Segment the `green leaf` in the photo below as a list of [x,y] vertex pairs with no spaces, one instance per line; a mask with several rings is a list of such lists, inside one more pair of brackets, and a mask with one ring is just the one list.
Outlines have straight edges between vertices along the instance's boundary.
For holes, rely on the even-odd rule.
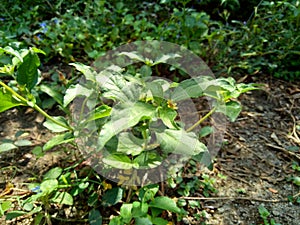
[[224,105],[218,105],[216,111],[216,112],[220,112],[224,114],[228,117],[231,122],[234,122],[239,115],[242,109],[242,107],[240,103],[235,101],[232,101],[228,102]]
[[104,163],[114,168],[123,169],[130,169],[137,166],[136,164],[132,163],[131,159],[127,156],[122,154],[111,154],[103,158],[103,163]]
[[150,184],[152,185],[148,185],[140,189],[139,194],[139,200],[142,202],[147,202],[154,199],[154,197],[158,191],[159,189],[159,185],[155,184]]
[[124,222],[123,222],[121,217],[120,216],[116,216],[114,217],[110,220],[109,225],[124,225]]
[[138,102],[136,103],[120,104],[114,107],[112,111],[110,121],[105,124],[101,130],[100,134],[98,139],[99,149],[102,149],[107,142],[114,136],[124,130],[134,126],[144,117],[153,118],[156,112],[156,107],[146,103]]
[[17,106],[24,105],[22,102],[17,100],[17,98],[15,98],[7,91],[3,88],[0,88],[0,113],[5,111],[9,109]]
[[49,193],[55,190],[58,186],[58,181],[55,179],[48,179],[50,180],[46,180],[41,183],[40,188],[41,189],[43,193]]
[[121,201],[121,200],[123,196],[123,189],[118,187],[116,187],[106,191],[103,195],[102,198],[102,202],[103,206],[111,206],[116,204]]
[[72,206],[73,204],[73,198],[69,193],[65,192],[56,192],[54,196],[51,199],[51,201],[55,202],[55,203],[68,205]]
[[68,105],[78,96],[90,97],[91,95],[94,91],[93,89],[89,89],[79,84],[75,84],[77,85],[71,85],[66,91],[63,102],[64,102],[63,105],[65,107]]
[[[217,83],[216,82],[212,77],[208,76],[199,76],[201,77],[196,77],[189,79],[183,81],[177,85],[174,90],[171,97],[174,102],[192,98],[197,98],[202,96],[209,90],[205,90],[210,86],[211,86]],[[219,87],[217,87],[217,91],[218,90],[222,89]]]
[[132,214],[132,210],[133,204],[131,204],[123,203],[120,209],[120,215],[122,218],[125,224],[126,222],[127,224],[131,222],[129,221],[131,221],[133,216]]
[[23,140],[18,140],[14,142],[15,145],[20,147],[23,146],[31,146],[32,144],[32,142],[28,140],[22,139]]
[[55,100],[58,104],[62,106],[63,104],[63,95],[52,88],[46,85],[42,84],[39,86],[41,91],[47,94]]
[[[44,126],[53,132],[60,132],[67,131],[68,129],[57,124],[47,118],[47,119],[43,124]],[[54,119],[58,121],[67,126],[68,126],[68,124],[65,118],[61,116],[56,116],[58,117],[51,117]]]
[[298,186],[300,186],[300,177],[294,177],[293,179],[293,183]]
[[140,82],[136,79],[138,78],[131,77],[127,77],[119,73],[115,74],[115,72],[105,70],[100,73],[97,78],[97,81],[102,88],[104,89],[103,93],[103,97],[114,100],[117,100],[123,103],[133,102],[140,98],[141,93],[142,89]]
[[153,225],[150,219],[146,217],[139,217],[135,219],[135,225]]
[[112,108],[110,106],[104,105],[102,105],[98,107],[91,113],[92,114],[88,117],[87,122],[88,122],[103,118],[109,116],[111,113]]
[[152,219],[152,223],[155,225],[168,225],[168,221],[163,219],[163,218],[156,217]]
[[259,205],[258,210],[261,217],[266,219],[270,214],[268,210],[262,205]]
[[11,220],[20,216],[27,214],[29,212],[21,211],[12,211],[6,214],[6,220]]
[[93,209],[89,212],[89,224],[92,225],[102,225],[102,216],[99,210]]
[[37,146],[32,149],[32,153],[38,158],[45,156],[44,155],[44,154],[43,150],[41,146]]
[[11,143],[4,143],[0,145],[0,153],[12,150],[12,149],[16,149],[17,147],[17,146]]
[[44,214],[42,213],[38,213],[34,218],[34,224],[32,225],[40,225],[43,218],[44,218]]
[[18,67],[17,76],[17,80],[18,84],[23,85],[24,85],[28,88],[29,92],[37,83],[38,79],[38,67],[40,64],[39,58],[38,58],[37,54],[31,51],[29,51],[27,55],[23,58],[23,60],[22,64]]
[[9,210],[12,204],[12,202],[8,201],[3,201],[0,205],[0,217],[2,217],[3,216],[5,211]]
[[181,212],[180,208],[178,208],[175,202],[171,198],[163,196],[158,196],[160,197],[156,197],[152,202],[150,202],[149,206],[161,209],[171,211],[169,212],[179,213]]
[[156,59],[155,58],[155,62],[151,65],[153,66],[161,63],[168,63],[169,58],[170,59],[173,59],[181,57],[180,55],[171,53],[169,54],[162,55],[161,57],[160,57]]
[[170,108],[164,107],[159,109],[159,117],[168,128],[171,128],[178,129],[178,127],[175,121],[175,120],[177,116],[177,112],[174,110]]
[[190,156],[198,154],[201,152],[205,152],[208,151],[205,145],[199,141],[197,135],[191,132],[189,132],[189,133],[184,130],[176,130],[166,129],[164,132],[160,133],[156,132],[157,139],[161,146],[164,152],[169,153],[180,154]]
[[23,59],[19,52],[15,50],[9,46],[7,46],[4,48],[0,47],[0,49],[4,51],[6,53],[12,55],[16,57],[17,57],[22,63]]
[[49,179],[57,179],[62,173],[63,169],[59,167],[56,167],[51,169],[43,176],[44,180]]
[[139,155],[143,150],[144,140],[140,139],[136,137],[131,133],[127,132],[122,132],[118,137],[118,147],[117,152],[123,153],[127,155],[133,155],[131,156]]
[[94,73],[91,68],[91,67],[85,65],[81,63],[70,63],[69,65],[73,66],[84,75],[87,80],[95,81],[95,78]]
[[137,201],[134,201],[132,205],[133,206],[132,209],[132,215],[134,218],[143,217],[147,215],[149,207],[147,203],[143,202],[142,203]]
[[[137,168],[142,168],[140,167],[147,168],[154,168],[158,166],[162,163],[162,157],[158,154],[156,152],[150,151],[142,151],[133,161],[133,162]],[[158,144],[157,146],[159,146]],[[147,150],[149,150],[148,148]]]
[[138,53],[133,51],[131,52],[122,52],[118,55],[122,56],[124,55],[128,57],[133,60],[136,60],[141,62],[145,62],[145,60],[143,56],[138,54]]
[[42,50],[35,47],[31,47],[31,50],[36,53],[40,53],[46,55],[46,53]]
[[74,140],[74,137],[72,133],[70,132],[62,134],[60,134],[55,136],[51,139],[43,146],[43,150],[45,151],[49,150],[55,146],[57,146],[57,145],[70,142]]
[[200,136],[200,138],[204,137],[214,132],[214,131],[213,127],[209,126],[205,126],[201,128],[199,136]]

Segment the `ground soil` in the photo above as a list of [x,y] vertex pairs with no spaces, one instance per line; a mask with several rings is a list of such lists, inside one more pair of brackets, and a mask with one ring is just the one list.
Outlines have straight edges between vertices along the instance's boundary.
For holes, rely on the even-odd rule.
[[[201,201],[201,209],[193,209],[193,213],[201,213],[206,212],[204,222],[208,224],[222,224],[226,225],[237,224],[264,224],[258,212],[258,206],[262,204],[270,213],[270,218],[281,224],[296,225],[300,224],[300,205],[287,200],[288,196],[294,196],[299,195],[300,187],[292,183],[289,178],[293,176],[300,176],[299,172],[292,169],[293,162],[300,162],[300,148],[299,131],[295,131],[296,125],[300,125],[300,82],[292,83],[261,75],[254,77],[244,77],[243,82],[255,82],[264,84],[264,90],[255,91],[245,94],[239,99],[244,107],[242,112],[236,122],[227,124],[224,142],[218,153],[214,163],[214,170],[206,171],[211,177],[216,179],[215,187],[218,191],[206,199],[200,191],[188,198]],[[55,166],[65,167],[71,163],[75,156],[72,148],[66,147],[59,151],[55,149],[46,153],[44,157],[38,159],[31,151],[33,147],[44,144],[51,136],[41,125],[44,118],[28,109],[13,109],[0,114],[0,140],[7,139],[16,139],[15,134],[21,130],[25,132],[20,138],[32,140],[32,146],[24,147],[0,154],[0,193],[4,193],[6,183],[11,183],[17,188],[26,190],[26,183],[33,179],[39,179],[46,171]],[[4,217],[0,219],[0,224],[29,224],[31,219],[27,217],[5,222]],[[181,224],[202,224],[191,216],[184,220]],[[74,221],[69,223],[60,224],[86,224]],[[225,175],[227,179],[220,179],[219,174]],[[82,202],[78,204],[86,205]]]

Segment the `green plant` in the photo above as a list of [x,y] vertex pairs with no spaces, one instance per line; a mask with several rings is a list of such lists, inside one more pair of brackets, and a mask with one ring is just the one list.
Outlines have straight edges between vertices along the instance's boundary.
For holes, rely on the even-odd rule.
[[152,224],[159,225],[168,224],[168,220],[161,218],[161,213],[166,210],[175,213],[179,214],[183,213],[181,209],[177,207],[177,206],[174,200],[168,197],[162,196],[156,196],[159,189],[159,185],[148,185],[138,190],[137,195],[138,199],[135,200],[131,203],[123,203],[120,209],[120,215],[115,217],[110,221],[109,225],[130,224],[135,220],[135,224]]
[[258,209],[260,216],[263,220],[264,225],[280,225],[278,222],[277,224],[273,218],[272,219],[268,219],[269,215],[270,217],[270,212],[262,205],[261,204],[258,208]]
[[[44,53],[34,47],[27,50],[16,51],[11,48],[1,48],[1,57],[8,62],[0,68],[4,78],[9,78],[8,84],[0,81],[1,88],[0,93],[1,100],[0,107],[0,112],[16,107],[23,106],[32,107],[47,118],[43,125],[51,131],[58,133],[43,146],[43,151],[49,150],[55,146],[63,143],[72,142],[77,138],[77,146],[89,150],[89,154],[95,159],[97,164],[103,166],[101,173],[115,169],[123,170],[124,174],[118,172],[116,180],[119,184],[128,185],[145,185],[144,181],[139,180],[138,170],[155,168],[163,164],[164,160],[172,154],[186,158],[193,157],[200,161],[203,154],[207,152],[207,148],[199,139],[199,134],[194,132],[195,128],[216,112],[224,114],[233,122],[241,112],[241,104],[236,100],[241,93],[257,89],[256,84],[236,84],[234,78],[222,78],[214,79],[208,76],[193,77],[179,83],[167,81],[161,78],[157,79],[151,79],[152,69],[161,64],[181,56],[177,54],[168,54],[162,55],[154,50],[148,59],[136,52],[116,52],[119,56],[135,60],[142,66],[136,70],[138,74],[131,74],[131,70],[114,65],[103,68],[99,74],[88,66],[78,63],[70,64],[85,75],[86,83],[70,84],[63,98],[54,91],[46,92],[58,102],[64,111],[68,112],[67,107],[78,98],[82,100],[77,103],[72,120],[61,116],[57,117],[50,116],[37,104],[35,90],[40,87],[38,67],[40,63],[37,53]],[[159,216],[162,210],[167,210],[177,213],[182,213],[173,201],[166,197],[154,197],[158,189],[156,185],[152,190],[145,188],[139,191],[139,201],[125,204],[121,207],[120,216],[113,220],[116,224],[119,220],[128,223],[133,219],[141,224],[146,221],[156,224],[166,224]],[[50,224],[47,208],[51,202],[61,203],[70,205],[73,201],[72,195],[67,191],[60,191],[61,189],[70,188],[75,185],[67,180],[60,167],[49,171],[42,182],[38,185],[42,192],[33,195],[23,201],[22,206],[28,213],[38,213],[37,220],[42,218],[41,207],[35,207],[32,202],[39,201],[45,208],[45,216]],[[214,100],[210,111],[191,126],[187,127],[177,119],[178,111],[177,103],[183,100],[199,97],[206,97]],[[111,205],[116,204],[122,197],[121,188],[115,188],[103,195],[103,199],[108,198],[107,202]],[[204,181],[196,184],[202,187],[207,196],[213,190],[213,180],[207,176],[203,175]],[[100,212],[95,209],[90,212],[90,220],[101,217]],[[22,212],[10,212],[7,218],[18,216]],[[78,189],[85,189],[89,184],[79,182]],[[114,190],[119,197],[109,200]],[[93,194],[91,200],[97,202],[97,195]],[[2,213],[8,209],[6,204],[2,208]],[[151,46],[155,48],[157,42],[151,42]],[[35,151],[39,156],[41,148]],[[124,173],[128,173],[132,176],[126,177]],[[12,59],[6,55],[14,55]],[[179,163],[174,161],[175,167]],[[151,215],[146,212],[150,209]],[[129,212],[134,212],[132,217]]]

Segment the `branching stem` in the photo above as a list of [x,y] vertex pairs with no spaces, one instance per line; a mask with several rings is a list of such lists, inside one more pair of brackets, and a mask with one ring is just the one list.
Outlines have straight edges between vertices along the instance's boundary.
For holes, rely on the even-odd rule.
[[199,125],[210,116],[214,113],[217,107],[212,108],[204,117],[203,117],[196,122],[196,123],[186,130],[188,132],[192,131],[194,129]]
[[14,96],[17,98],[25,105],[33,108],[40,113],[45,117],[54,123],[71,131],[73,130],[73,129],[65,124],[58,121],[48,114],[42,109],[37,105],[35,103],[32,107],[29,103],[28,105],[28,100],[23,97],[16,92],[10,87],[1,81],[0,80],[0,85],[2,86]]

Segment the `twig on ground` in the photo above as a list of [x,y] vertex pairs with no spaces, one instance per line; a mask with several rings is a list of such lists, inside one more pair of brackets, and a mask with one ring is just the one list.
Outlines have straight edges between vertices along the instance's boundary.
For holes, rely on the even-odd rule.
[[287,199],[274,199],[276,200],[270,199],[266,199],[247,197],[236,197],[223,196],[219,197],[180,197],[181,199],[192,200],[246,200],[250,201],[267,202],[275,203],[284,202],[289,202],[289,200]]

